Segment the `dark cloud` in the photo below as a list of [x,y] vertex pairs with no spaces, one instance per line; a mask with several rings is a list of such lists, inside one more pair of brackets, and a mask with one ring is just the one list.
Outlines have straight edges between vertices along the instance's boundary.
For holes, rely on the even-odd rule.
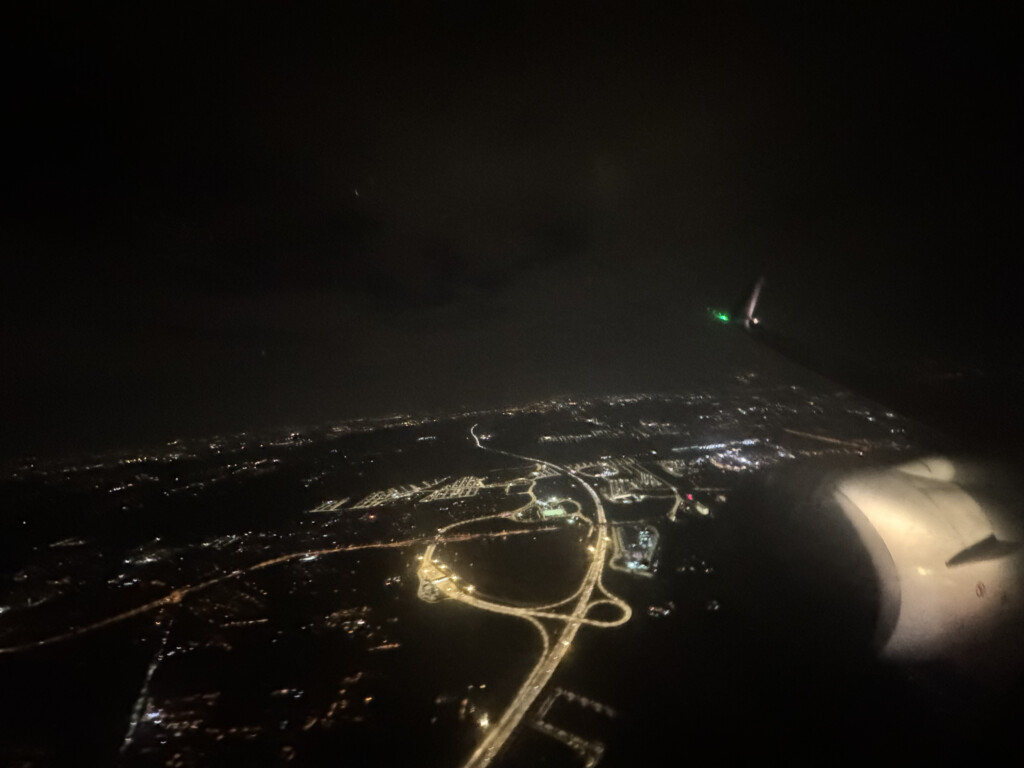
[[513,399],[564,390],[667,387],[727,361],[700,317],[707,303],[730,303],[739,287],[767,264],[778,320],[828,343],[906,351],[941,338],[994,353],[1007,346],[1004,333],[978,344],[985,306],[1008,328],[1016,300],[1006,265],[1016,252],[1015,216],[1020,204],[1020,58],[1007,21],[980,13],[952,16],[835,9],[819,13],[712,8],[668,14],[610,4],[444,3],[412,10],[385,3],[345,3],[314,11],[248,5],[184,10],[169,3],[18,19],[9,45],[11,128],[4,159],[8,198],[2,216],[4,400],[11,447],[89,442],[103,430],[122,436],[242,424]]

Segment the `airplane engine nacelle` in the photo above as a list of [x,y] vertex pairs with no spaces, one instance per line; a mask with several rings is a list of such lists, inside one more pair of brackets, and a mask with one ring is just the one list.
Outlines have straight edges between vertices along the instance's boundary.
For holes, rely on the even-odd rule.
[[877,574],[882,595],[876,637],[883,657],[902,661],[941,660],[979,672],[997,673],[1004,660],[1019,656],[998,650],[1024,612],[1024,561],[1017,524],[995,508],[986,508],[958,482],[959,467],[947,458],[929,458],[890,468],[859,473],[838,482],[833,495],[866,546]]

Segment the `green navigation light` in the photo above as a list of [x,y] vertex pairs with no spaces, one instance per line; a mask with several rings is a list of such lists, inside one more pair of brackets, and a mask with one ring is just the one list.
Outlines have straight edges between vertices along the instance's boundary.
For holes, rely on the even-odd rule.
[[723,323],[727,323],[730,322],[730,316],[728,313],[717,310],[713,310],[712,314],[714,318]]

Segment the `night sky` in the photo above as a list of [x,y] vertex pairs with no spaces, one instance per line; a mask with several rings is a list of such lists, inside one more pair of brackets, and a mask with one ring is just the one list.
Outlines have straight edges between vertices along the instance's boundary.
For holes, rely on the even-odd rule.
[[1013,17],[933,3],[921,7],[781,10],[777,5],[688,4],[439,2],[433,3],[341,2],[313,6],[145,2],[115,10],[82,8],[9,16],[4,35],[4,198],[1,233],[2,454],[56,453],[247,428],[459,406],[497,406],[556,394],[685,389],[703,376],[754,363],[745,339],[708,324],[706,307],[729,305],[762,268],[770,280],[763,310],[778,326],[878,363],[920,358],[1018,367],[1022,353],[1015,273],[1020,251],[1022,101],[1019,27]]

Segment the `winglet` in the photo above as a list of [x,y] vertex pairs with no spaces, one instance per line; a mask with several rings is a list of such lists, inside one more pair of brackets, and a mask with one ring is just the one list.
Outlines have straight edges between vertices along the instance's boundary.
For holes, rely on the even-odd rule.
[[749,331],[752,326],[756,326],[758,322],[756,315],[756,307],[765,279],[762,273],[753,283],[750,288],[741,299],[734,314],[735,322],[742,326],[745,330]]

